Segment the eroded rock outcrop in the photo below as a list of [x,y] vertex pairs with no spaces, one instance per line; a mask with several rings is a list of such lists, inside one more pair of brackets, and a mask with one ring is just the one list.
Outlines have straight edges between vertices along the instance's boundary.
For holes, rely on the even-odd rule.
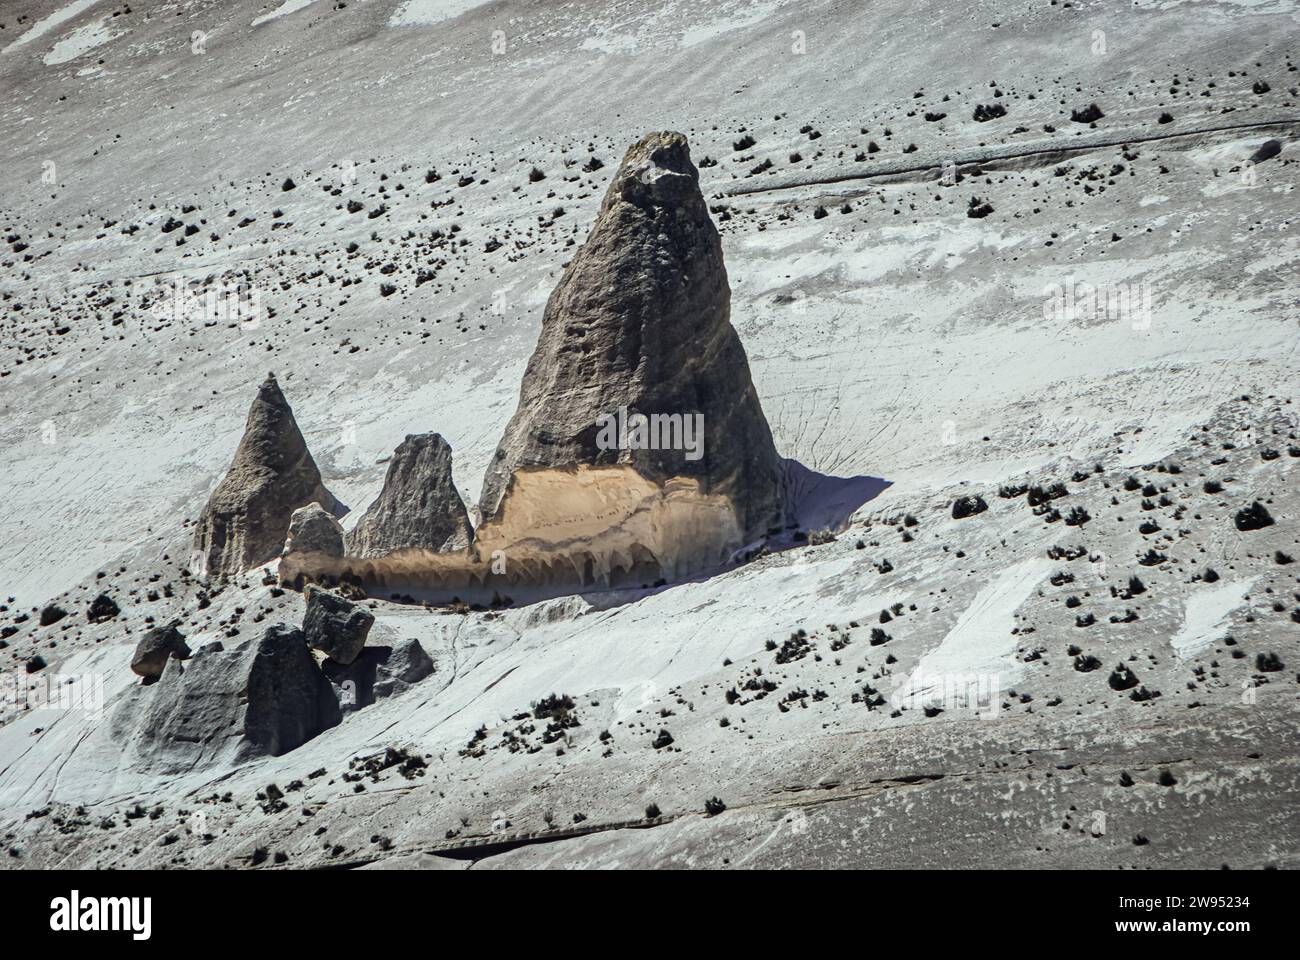
[[341,714],[334,690],[313,659],[302,632],[281,623],[227,651],[220,643],[203,645],[189,660],[168,659],[157,682],[132,688],[113,713],[112,734],[131,763],[162,773],[185,772],[217,762],[240,762],[257,756],[277,756],[294,749],[340,721]]
[[355,527],[346,537],[346,551],[349,556],[378,557],[403,548],[422,548],[439,552],[465,549],[474,534],[465,506],[452,481],[452,450],[438,433],[407,436],[397,448],[387,471],[381,493]]
[[[705,496],[725,496],[733,502],[745,540],[757,539],[782,523],[782,467],[751,379],[745,350],[730,322],[730,292],[719,237],[709,215],[684,135],[669,132],[649,134],[629,149],[610,186],[588,240],[567,266],[545,309],[540,337],[523,379],[518,407],[489,467],[479,505],[485,521],[497,515],[512,475],[521,468],[629,464],[657,483],[676,477],[694,479]],[[649,440],[669,438],[655,448],[638,447],[632,416],[650,417]],[[597,422],[602,417],[618,418],[618,443],[611,447]],[[702,422],[700,444],[682,435],[694,422]]]
[[195,551],[205,576],[229,576],[271,560],[280,555],[294,510],[315,502],[337,516],[346,511],[325,487],[288,404],[273,374],[262,384],[248,414],[245,431],[229,470],[212,494],[200,518],[195,537]]
[[702,494],[698,480],[676,477],[660,485],[629,466],[591,467],[579,465],[561,468],[525,467],[514,474],[498,515],[480,526],[469,550],[439,553],[419,548],[402,549],[380,558],[329,558],[316,554],[291,554],[281,559],[280,579],[299,588],[310,581],[336,583],[382,597],[411,597],[441,602],[456,599],[480,603],[525,602],[591,588],[647,587],[724,565],[743,539],[734,506],[727,496]]

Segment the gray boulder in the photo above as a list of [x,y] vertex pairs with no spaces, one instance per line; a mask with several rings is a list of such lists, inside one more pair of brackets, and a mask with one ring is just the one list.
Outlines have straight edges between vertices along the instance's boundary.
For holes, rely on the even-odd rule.
[[341,526],[335,516],[323,508],[319,503],[314,502],[294,511],[289,521],[288,534],[282,553],[301,552],[318,552],[341,558],[344,550],[344,534]]
[[338,595],[309,584],[306,589],[306,612],[302,623],[307,645],[324,653],[330,660],[343,665],[351,664],[362,651],[367,636],[374,622],[374,616],[367,610]]
[[459,550],[468,546],[473,534],[466,508],[452,481],[452,450],[439,434],[408,435],[397,448],[388,468],[381,493],[346,538],[347,555],[365,558],[380,557],[402,548],[417,547],[439,552]]
[[[545,308],[540,336],[522,382],[518,406],[486,474],[479,506],[484,522],[497,513],[513,473],[521,467],[629,463],[649,479],[685,477],[699,481],[703,494],[730,496],[747,539],[756,539],[783,522],[783,469],[751,378],[745,351],[730,321],[730,291],[718,233],[710,218],[685,137],[679,133],[650,133],[629,149],[611,183],[587,242],[570,261]],[[703,417],[703,442],[698,449],[609,449],[596,419],[619,414],[620,409],[648,416]]]
[[369,705],[380,699],[401,694],[416,683],[432,674],[435,669],[433,661],[416,639],[407,639],[390,646],[373,646],[365,648],[352,664],[342,665],[327,660],[321,667],[325,675],[335,687],[341,709],[346,713]]
[[176,628],[174,624],[152,628],[146,633],[137,646],[131,662],[132,671],[144,678],[146,683],[154,682],[161,676],[168,660],[172,658],[183,660],[191,656],[191,651],[185,642],[184,637]]
[[275,559],[281,552],[294,510],[315,502],[338,516],[347,511],[326,488],[273,373],[263,382],[248,414],[245,431],[230,468],[212,494],[199,519],[194,544],[202,574],[213,577],[229,576]]
[[227,651],[214,644],[203,645],[189,661],[167,660],[158,682],[133,688],[114,711],[109,730],[131,762],[159,773],[187,772],[220,762],[235,763],[262,756],[279,756],[294,749],[340,721],[341,715],[333,688],[317,666],[300,631],[281,623]]

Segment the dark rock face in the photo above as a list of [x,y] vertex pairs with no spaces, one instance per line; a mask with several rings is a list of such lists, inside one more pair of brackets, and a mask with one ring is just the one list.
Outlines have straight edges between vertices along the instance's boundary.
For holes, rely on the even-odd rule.
[[271,560],[280,555],[294,510],[315,502],[337,516],[346,511],[323,486],[321,477],[274,375],[270,375],[260,388],[248,415],[245,431],[230,468],[213,493],[200,518],[195,537],[195,551],[200,554],[206,576],[229,576]]
[[341,709],[345,713],[370,705],[377,700],[403,693],[412,685],[434,673],[434,663],[416,639],[408,639],[391,646],[373,646],[365,648],[351,664],[343,665],[327,660],[322,666],[324,674],[336,688]]
[[346,539],[347,555],[366,558],[382,556],[401,548],[419,547],[438,552],[465,549],[474,534],[465,506],[452,481],[452,450],[439,434],[408,435],[397,448],[388,469],[382,491]]
[[344,598],[309,584],[306,590],[306,610],[303,627],[307,645],[324,653],[334,662],[345,665],[352,663],[361,652],[374,619],[374,615]]
[[1240,509],[1235,516],[1235,527],[1240,531],[1246,532],[1264,528],[1274,524],[1274,519],[1261,502],[1255,501],[1248,507]]
[[[698,479],[703,493],[731,496],[746,536],[757,537],[782,523],[782,467],[750,376],[745,350],[730,323],[730,293],[720,242],[700,189],[684,135],[669,132],[648,134],[628,151],[612,181],[588,240],[569,264],[547,304],[539,340],[521,385],[519,404],[486,475],[480,505],[484,521],[495,516],[512,473],[521,467],[630,463],[645,477],[659,481],[676,476]],[[703,417],[703,446],[692,459],[681,449],[610,449],[600,439],[599,417],[616,416],[622,407],[629,415]]]
[[220,760],[239,762],[261,756],[277,756],[291,751],[340,721],[341,715],[333,689],[318,668],[299,630],[280,624],[228,651],[215,644],[203,645],[190,661],[167,660],[158,682],[133,688],[114,711],[110,731],[132,762],[161,773],[187,772]]
[[191,652],[184,640],[184,636],[172,624],[153,628],[147,632],[138,644],[131,663],[131,670],[148,682],[152,682],[161,676],[168,660],[174,658],[182,661],[190,656]]
[[342,557],[344,548],[344,533],[337,519],[318,503],[314,502],[294,511],[290,519],[287,538],[282,553],[299,552],[320,552],[331,556]]

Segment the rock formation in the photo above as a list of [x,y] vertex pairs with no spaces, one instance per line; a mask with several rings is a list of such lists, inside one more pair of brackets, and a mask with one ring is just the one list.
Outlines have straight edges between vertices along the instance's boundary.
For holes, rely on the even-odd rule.
[[294,511],[290,519],[287,538],[284,543],[283,554],[294,552],[320,552],[329,556],[340,557],[344,552],[344,534],[341,526],[335,516],[323,508],[319,503],[314,502]]
[[702,494],[698,480],[676,477],[660,485],[628,465],[593,467],[581,465],[558,468],[524,467],[513,474],[498,515],[481,525],[469,550],[439,553],[419,548],[405,548],[379,558],[332,558],[317,554],[289,554],[280,561],[280,580],[297,588],[311,581],[338,584],[340,590],[358,589],[372,596],[489,603],[524,602],[572,593],[584,588],[647,587],[722,566],[744,541],[732,502],[726,496]]
[[438,433],[408,435],[397,448],[387,471],[382,491],[346,539],[347,555],[366,558],[382,556],[400,548],[417,547],[439,552],[465,549],[474,534],[465,506],[452,481],[451,448]]
[[345,713],[370,705],[377,700],[404,693],[410,686],[434,673],[434,663],[416,639],[407,639],[390,646],[373,646],[365,648],[350,665],[342,665],[329,660],[322,664],[322,671],[336,688],[341,709]]
[[724,566],[745,546],[783,528],[786,466],[777,454],[749,372],[745,352],[729,320],[730,294],[721,248],[682,134],[656,132],[631,147],[609,189],[587,242],[566,268],[545,309],[541,334],[521,385],[519,404],[486,474],[480,508],[483,519],[466,548],[456,547],[471,535],[450,481],[450,451],[437,436],[409,437],[399,449],[380,497],[347,542],[344,558],[293,550],[280,561],[281,581],[298,586],[313,581],[387,597],[491,603],[524,602],[586,588],[647,587]]
[[326,488],[273,373],[263,382],[248,414],[245,431],[228,472],[215,489],[201,515],[195,537],[195,550],[206,576],[229,576],[271,560],[280,555],[294,510],[314,502],[337,515],[346,511]]
[[[612,181],[587,242],[572,259],[546,305],[540,337],[521,384],[519,404],[486,475],[479,508],[485,521],[496,515],[513,473],[523,467],[630,464],[641,474],[660,483],[676,476],[696,480],[705,496],[722,495],[732,500],[746,540],[758,539],[782,522],[782,467],[751,379],[745,351],[730,323],[730,293],[719,237],[710,217],[684,135],[652,132],[630,148]],[[702,415],[702,444],[688,450],[681,433]],[[617,442],[612,448],[597,421],[606,417],[618,418]],[[634,419],[637,414],[656,419],[639,433]]]
[[249,638],[232,650],[225,650],[220,643],[205,644],[187,661],[168,659],[157,683],[133,688],[112,715],[112,735],[126,753],[128,761],[162,773],[185,772],[219,761],[238,763],[257,756],[285,754],[339,722],[341,715],[334,691],[312,657],[302,632],[281,623],[267,629],[260,638]]
[[132,671],[144,678],[146,683],[154,682],[162,674],[169,659],[184,660],[190,656],[191,652],[183,636],[173,625],[155,627],[147,631],[137,646],[131,662]]
[[303,627],[307,645],[324,653],[334,662],[345,665],[352,663],[362,651],[368,633],[374,622],[374,615],[338,595],[310,585],[306,589],[306,610]]

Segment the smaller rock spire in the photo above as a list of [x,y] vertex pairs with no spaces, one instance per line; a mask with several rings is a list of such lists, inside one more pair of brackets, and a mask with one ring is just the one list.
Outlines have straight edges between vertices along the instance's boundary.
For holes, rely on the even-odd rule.
[[244,434],[227,473],[212,494],[199,519],[194,545],[204,575],[229,576],[275,559],[281,552],[294,510],[314,502],[337,516],[347,511],[326,488],[273,372],[261,385],[248,414]]
[[452,450],[437,432],[408,436],[397,448],[388,469],[382,490],[353,530],[346,535],[346,554],[363,558],[379,557],[401,548],[416,547],[441,552],[465,549],[474,535],[465,506],[452,481]]

